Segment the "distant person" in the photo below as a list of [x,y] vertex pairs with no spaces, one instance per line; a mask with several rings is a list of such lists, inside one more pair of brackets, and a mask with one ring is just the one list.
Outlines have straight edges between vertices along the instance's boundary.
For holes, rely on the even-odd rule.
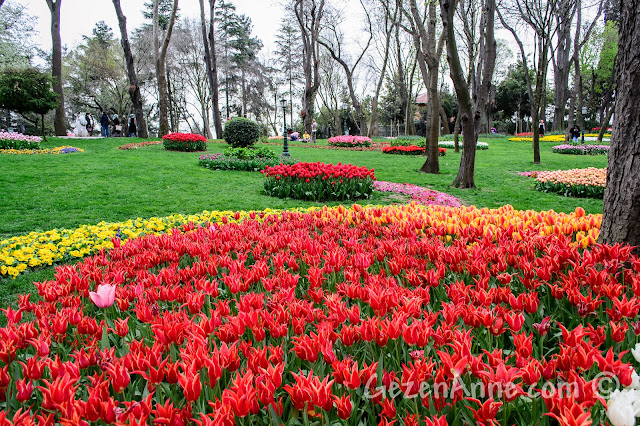
[[107,111],[103,111],[100,121],[102,134],[103,137],[109,137],[109,126],[110,122],[109,117],[106,112]]
[[543,120],[540,120],[539,125],[539,134],[542,138],[544,136],[545,130],[545,125]]
[[130,114],[129,118],[128,127],[128,137],[137,137],[137,129],[136,125],[135,114]]
[[114,115],[112,119],[113,127],[113,136],[116,137],[120,137],[122,134],[122,126],[119,118],[117,114],[114,114]]
[[314,119],[311,126],[311,142],[316,143],[316,137],[318,125],[315,119]]
[[85,114],[79,113],[76,119],[74,131],[74,135],[77,137],[85,137],[88,135],[87,132],[87,122],[86,118],[88,114]]
[[572,139],[573,143],[578,143],[580,136],[580,129],[578,125],[577,124],[573,124],[575,125],[571,128],[570,132]]
[[94,127],[94,123],[93,119],[89,113],[86,113],[85,115],[86,127],[87,135],[90,136],[91,136]]

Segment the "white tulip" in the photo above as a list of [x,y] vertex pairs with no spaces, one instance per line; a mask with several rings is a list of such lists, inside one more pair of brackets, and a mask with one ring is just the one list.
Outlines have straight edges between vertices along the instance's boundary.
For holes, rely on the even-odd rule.
[[631,384],[627,387],[630,389],[640,389],[640,377],[636,372],[634,369],[632,372],[631,380],[632,378]]
[[620,396],[608,401],[608,408],[606,413],[609,420],[613,426],[635,426],[635,412],[631,403],[627,397]]
[[640,343],[635,344],[635,348],[631,349],[631,352],[633,356],[637,362],[640,362]]

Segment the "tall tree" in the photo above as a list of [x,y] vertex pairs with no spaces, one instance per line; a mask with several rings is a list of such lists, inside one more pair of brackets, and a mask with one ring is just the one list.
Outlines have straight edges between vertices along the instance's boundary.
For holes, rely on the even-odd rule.
[[177,14],[179,0],[173,0],[173,5],[166,31],[160,41],[160,13],[159,8],[160,0],[153,0],[153,30],[154,52],[154,59],[158,90],[159,135],[163,136],[169,132],[168,89],[166,70],[166,57]]
[[123,53],[116,40],[111,29],[101,20],[96,25],[91,36],[83,36],[83,42],[69,52],[65,59],[65,91],[67,95],[67,103],[75,111],[93,109],[99,112],[107,110],[121,115],[129,113],[131,104],[128,94],[129,85],[126,74],[126,70],[123,66]]
[[364,46],[358,50],[359,54],[355,60],[351,65],[347,63],[343,46],[344,35],[338,29],[339,19],[334,15],[333,19],[328,19],[323,34],[318,38],[318,42],[325,47],[331,56],[344,70],[349,91],[349,96],[356,114],[360,135],[367,135],[366,120],[362,105],[356,93],[356,86],[354,81],[356,68],[358,67],[371,44],[373,37],[372,25],[369,12],[363,2],[359,0],[364,12],[368,28],[367,32],[369,36]]
[[23,70],[11,69],[7,69],[0,73],[0,107],[10,110],[16,111],[22,114],[29,113],[34,113],[39,115],[41,119],[41,131],[43,137],[46,141],[44,121],[44,115],[56,107],[58,95],[52,91],[52,80],[50,76],[45,74],[34,68],[21,69]]
[[209,25],[207,29],[204,4],[204,0],[199,0],[200,4],[201,22],[201,26],[204,48],[204,56],[211,95],[211,101],[213,109],[213,114],[214,126],[217,138],[222,138],[222,122],[219,104],[219,92],[218,71],[215,32],[215,14],[216,0],[209,0]]
[[[299,28],[291,23],[292,19],[284,19],[278,31],[276,41],[277,49],[275,52],[279,64],[281,64],[282,79],[289,88],[281,94],[289,97],[289,104],[293,107],[294,101],[294,95],[299,84],[302,80],[302,70],[300,63],[297,59],[299,53],[302,49],[299,34]],[[290,122],[293,123],[293,115],[294,107],[289,108],[290,116]]]
[[65,112],[62,73],[62,47],[60,31],[60,22],[61,0],[46,0],[51,16],[52,55],[52,66],[53,88],[54,92],[58,94],[58,104],[55,111],[54,127],[56,136],[66,136],[67,132],[67,122]]
[[299,26],[303,46],[302,55],[302,59],[305,82],[305,87],[302,102],[302,109],[301,114],[303,119],[304,129],[305,133],[311,133],[311,127],[314,116],[314,110],[315,96],[320,84],[319,61],[319,36],[324,12],[325,0],[293,0],[295,13]]
[[447,33],[444,30],[438,40],[436,36],[437,8],[435,2],[428,2],[426,11],[423,15],[418,8],[416,0],[410,0],[410,13],[406,13],[411,27],[410,33],[412,34],[417,54],[417,59],[423,79],[423,83],[427,89],[428,105],[426,124],[426,146],[425,153],[427,158],[420,170],[426,173],[439,174],[439,160],[438,143],[440,127],[440,106],[438,90],[438,80],[440,59],[445,43]]
[[455,0],[441,0],[440,5],[443,24],[443,30],[446,34],[448,58],[450,73],[458,99],[460,119],[463,131],[463,149],[458,173],[452,185],[459,188],[475,188],[474,172],[475,168],[476,146],[483,116],[486,110],[494,72],[497,48],[494,33],[494,24],[496,8],[495,0],[482,0],[482,16],[480,22],[480,40],[477,58],[477,63],[474,68],[474,74],[470,76],[474,90],[472,96],[469,90],[470,86],[465,77],[458,51],[453,24],[453,20],[455,9]]
[[619,36],[619,73],[618,71],[615,117],[607,170],[607,186],[605,192],[603,209],[604,213],[599,242],[611,244],[616,243],[624,243],[635,246],[635,252],[640,253],[640,51],[640,0],[623,0],[621,4],[621,10]]
[[36,52],[36,45],[33,40],[35,18],[27,13],[26,6],[19,4],[9,3],[0,9],[0,69],[7,68],[18,68],[29,67]]
[[[368,128],[368,137],[379,136],[379,109],[378,107],[380,95],[386,76],[387,67],[389,60],[389,53],[391,41],[395,33],[398,17],[399,6],[396,1],[395,7],[391,7],[388,0],[378,0],[382,8],[382,17],[374,21],[380,22],[380,29],[376,31],[376,34],[384,33],[384,43],[382,46],[382,64],[380,68],[376,70],[379,76],[377,82],[371,105],[372,108]],[[377,65],[377,60],[373,63]]]
[[149,138],[147,125],[143,109],[143,102],[138,81],[138,77],[135,66],[135,62],[131,47],[129,40],[126,24],[126,17],[123,13],[119,0],[112,0],[114,5],[119,24],[121,36],[121,44],[123,49],[129,82],[130,84],[129,93],[136,117],[138,136],[142,138]]
[[220,68],[223,75],[223,81],[225,97],[225,114],[228,120],[231,115],[231,94],[234,90],[235,82],[235,78],[232,59],[233,52],[229,42],[237,30],[239,16],[236,13],[236,7],[231,3],[224,0],[220,0],[216,5],[215,16],[215,20],[217,24],[217,36],[221,43],[221,64]]
[[[528,62],[523,43],[517,30],[512,26],[508,24],[499,10],[498,15],[504,28],[510,31],[519,47],[527,81],[529,96],[531,100],[531,111],[532,123],[537,123],[543,113],[546,100],[547,70],[549,63],[549,53],[554,35],[557,30],[555,15],[560,0],[516,0],[515,5],[510,11],[514,19],[523,22],[535,32],[535,44],[537,51],[537,63],[535,67],[535,83],[530,80]],[[539,126],[533,125],[533,155],[535,164],[540,164]],[[571,3],[576,0],[564,0]]]

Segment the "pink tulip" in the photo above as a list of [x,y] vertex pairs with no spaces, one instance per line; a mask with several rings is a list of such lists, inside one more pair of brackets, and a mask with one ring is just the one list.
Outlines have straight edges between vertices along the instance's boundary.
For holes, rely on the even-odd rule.
[[115,298],[115,286],[108,284],[104,285],[99,285],[97,291],[98,292],[90,292],[89,294],[91,299],[98,308],[104,308],[112,306],[114,302]]

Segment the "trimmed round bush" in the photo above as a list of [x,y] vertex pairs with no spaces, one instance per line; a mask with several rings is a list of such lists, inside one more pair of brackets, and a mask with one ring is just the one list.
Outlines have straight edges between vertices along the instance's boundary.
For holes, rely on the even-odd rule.
[[187,152],[206,151],[207,147],[207,139],[201,135],[190,133],[169,133],[163,137],[163,145],[166,150]]
[[251,120],[243,117],[239,117],[231,120],[226,123],[223,133],[223,139],[230,145],[235,148],[240,148],[252,146],[256,142],[258,141],[261,135],[260,128],[258,124]]

